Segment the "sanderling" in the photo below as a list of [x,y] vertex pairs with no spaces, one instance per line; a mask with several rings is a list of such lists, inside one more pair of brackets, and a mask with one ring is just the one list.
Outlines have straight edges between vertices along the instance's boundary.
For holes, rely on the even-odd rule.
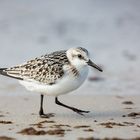
[[77,48],[71,48],[67,50],[58,51],[38,57],[34,59],[28,61],[20,65],[15,66],[8,68],[1,68],[0,70],[0,74],[6,76],[14,78],[19,80],[20,84],[22,84],[27,90],[39,93],[41,94],[41,98],[39,115],[42,117],[46,117],[53,116],[53,114],[44,114],[43,107],[43,101],[44,95],[48,95],[55,96],[55,103],[61,106],[68,108],[81,115],[85,115],[82,113],[87,113],[90,111],[86,111],[82,110],[72,107],[66,105],[62,103],[58,100],[58,96],[64,94],[68,93],[80,87],[85,80],[88,74],[88,66],[91,66],[97,69],[102,72],[102,69],[90,60],[88,52],[85,48],[79,47]]

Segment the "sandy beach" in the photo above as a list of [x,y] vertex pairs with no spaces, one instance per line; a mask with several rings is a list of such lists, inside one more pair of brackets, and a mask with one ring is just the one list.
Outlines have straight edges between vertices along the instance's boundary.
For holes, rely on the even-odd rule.
[[91,59],[97,64],[103,68],[104,72],[100,73],[92,69],[91,68],[86,82],[77,90],[68,95],[60,97],[60,101],[66,104],[82,109],[91,111],[83,117],[69,110],[54,104],[54,97],[45,97],[44,110],[48,113],[55,113],[55,117],[44,119],[38,116],[40,98],[39,94],[31,93],[27,91],[17,83],[17,81],[6,77],[0,76],[0,140],[80,140],[92,140],[96,139],[117,140],[121,139],[132,140],[140,140],[140,65],[140,1],[138,0],[117,1],[103,0],[73,0],[69,1],[63,0],[43,0],[45,1],[25,0],[24,1],[14,0],[10,1],[2,0],[0,2],[0,68],[10,67],[14,65],[23,63],[27,60],[58,50],[65,50],[72,47],[85,47],[90,53]]
[[12,97],[6,96],[1,96],[0,109],[0,137],[5,136],[12,138],[23,140],[33,139],[38,140],[44,140],[48,139],[53,140],[53,139],[64,140],[80,139],[84,138],[88,140],[87,138],[98,138],[102,139],[107,138],[118,138],[125,139],[140,138],[140,101],[139,103],[140,96],[110,96],[112,95],[104,96],[78,96],[66,95],[68,96],[59,97],[61,101],[69,105],[72,105],[76,107],[90,111],[90,113],[85,115],[86,116],[81,116],[69,110],[59,106],[54,103],[54,97],[48,97],[45,99],[44,108],[46,112],[51,113],[55,113],[55,117],[47,118],[40,118],[38,114],[39,106],[39,96],[16,96]]

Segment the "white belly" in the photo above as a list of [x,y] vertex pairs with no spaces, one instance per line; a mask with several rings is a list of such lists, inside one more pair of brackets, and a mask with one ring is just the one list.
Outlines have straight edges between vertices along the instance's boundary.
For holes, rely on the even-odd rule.
[[24,86],[25,86],[26,89],[31,91],[40,93],[45,95],[56,96],[63,94],[64,94],[68,93],[78,88],[85,80],[88,74],[88,67],[85,67],[80,71],[79,76],[75,77],[72,75],[65,74],[65,76],[60,80],[56,83],[52,85],[40,84],[39,82],[31,81],[33,82],[27,81],[18,81]]

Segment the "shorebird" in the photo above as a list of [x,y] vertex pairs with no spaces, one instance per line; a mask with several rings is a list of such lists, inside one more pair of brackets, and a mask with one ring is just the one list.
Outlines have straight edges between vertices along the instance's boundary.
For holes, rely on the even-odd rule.
[[58,100],[58,96],[61,95],[66,94],[80,87],[86,79],[87,78],[89,66],[90,66],[102,72],[102,69],[94,63],[93,63],[89,57],[89,53],[88,52],[85,48],[79,47],[77,48],[71,48],[67,50],[57,51],[49,54],[43,55],[34,59],[28,61],[22,64],[18,65],[8,68],[0,68],[0,74],[6,76],[17,79],[21,85],[22,85],[28,90],[34,92],[40,93],[41,97],[40,108],[39,113],[40,117],[49,117],[54,115],[51,113],[45,114],[43,108],[43,101],[44,95],[56,96],[55,97],[55,103],[59,105],[67,108],[81,115],[84,115],[84,113],[88,113],[90,111],[86,111],[78,109],[74,107],[69,106],[62,103]]

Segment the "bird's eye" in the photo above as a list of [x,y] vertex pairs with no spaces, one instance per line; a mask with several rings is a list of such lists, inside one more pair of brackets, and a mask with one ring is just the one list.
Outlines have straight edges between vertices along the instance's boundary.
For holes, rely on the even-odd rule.
[[80,58],[81,60],[82,56],[81,54],[80,54],[78,54],[78,58]]

